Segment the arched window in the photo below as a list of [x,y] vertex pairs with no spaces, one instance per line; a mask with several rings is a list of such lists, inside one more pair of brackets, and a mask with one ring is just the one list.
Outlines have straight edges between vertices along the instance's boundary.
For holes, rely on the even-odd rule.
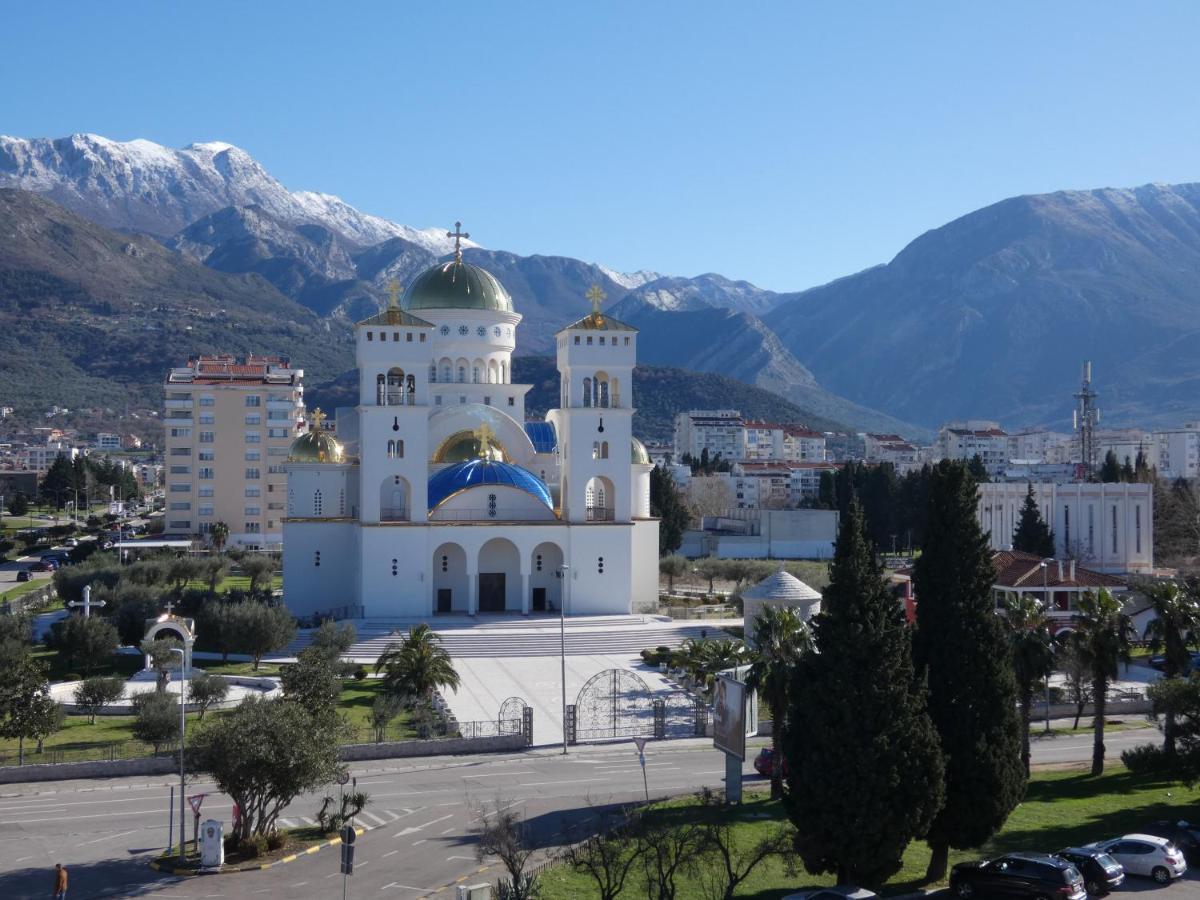
[[592,391],[592,380],[588,377],[583,378],[583,405],[589,408],[592,404],[592,399],[591,395]]
[[609,459],[609,445],[607,441],[603,441],[600,446],[600,459]]
[[607,381],[597,377],[596,382],[597,406],[604,407],[609,407],[609,386]]
[[398,439],[395,443],[395,458],[399,459],[404,457],[404,442],[402,439]]
[[479,364],[472,367],[472,383],[481,383],[481,373]]
[[377,405],[384,405],[386,401],[385,398],[386,391],[385,382],[385,375],[381,373],[376,376],[377,400]]
[[619,379],[614,376],[611,380],[611,406],[618,409],[621,405],[620,400]]
[[457,372],[457,379],[459,383],[466,383],[466,367],[463,365],[459,365]]
[[501,361],[500,366],[500,375],[501,383],[509,384],[509,378],[508,363],[505,361]]
[[593,442],[592,459],[596,460],[601,458],[600,454],[601,452],[601,445],[599,441]]
[[388,405],[399,405],[404,403],[405,372],[399,368],[391,368],[387,374],[387,392],[386,401]]
[[411,404],[415,402],[415,375],[411,374],[407,376],[406,386],[408,403]]
[[429,380],[432,384],[437,382],[437,367],[435,363],[431,362],[429,366]]
[[452,366],[448,359],[442,362],[442,375],[441,380],[444,382],[449,383],[453,381]]
[[394,458],[395,454],[395,440],[387,440],[387,457],[390,459]]
[[314,492],[313,504],[314,516],[320,516],[323,514],[322,497],[321,491],[319,489]]

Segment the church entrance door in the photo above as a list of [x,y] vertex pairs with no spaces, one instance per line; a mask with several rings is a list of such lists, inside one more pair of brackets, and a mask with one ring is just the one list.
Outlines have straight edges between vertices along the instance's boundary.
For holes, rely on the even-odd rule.
[[545,611],[546,607],[546,589],[543,587],[536,587],[532,589],[532,611]]
[[505,573],[479,573],[479,612],[503,612],[506,607],[506,580]]
[[452,606],[452,590],[447,588],[440,588],[437,592],[437,613],[447,613],[451,612]]

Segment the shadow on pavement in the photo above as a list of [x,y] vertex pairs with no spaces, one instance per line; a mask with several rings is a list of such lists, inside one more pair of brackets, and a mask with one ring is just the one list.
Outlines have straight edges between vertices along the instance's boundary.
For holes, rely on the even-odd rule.
[[29,898],[43,898],[51,896],[54,883],[54,862],[59,861],[67,868],[69,879],[68,897],[77,900],[82,898],[119,897],[141,896],[180,882],[180,878],[156,872],[148,867],[148,857],[103,860],[75,865],[68,856],[39,867],[25,867],[0,873],[0,898],[7,900],[25,900]]

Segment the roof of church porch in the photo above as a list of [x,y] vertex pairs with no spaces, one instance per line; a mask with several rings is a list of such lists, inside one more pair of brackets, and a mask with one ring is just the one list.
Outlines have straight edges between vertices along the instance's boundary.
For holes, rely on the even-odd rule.
[[394,278],[389,284],[389,302],[388,306],[368,318],[356,323],[356,327],[361,326],[398,326],[434,328],[433,324],[410,313],[399,306],[400,285]]
[[606,297],[605,293],[598,285],[593,284],[586,294],[587,298],[593,304],[591,313],[559,330],[560,333],[571,330],[619,331],[626,332],[637,332],[638,329],[611,316],[603,314],[600,310],[600,305]]

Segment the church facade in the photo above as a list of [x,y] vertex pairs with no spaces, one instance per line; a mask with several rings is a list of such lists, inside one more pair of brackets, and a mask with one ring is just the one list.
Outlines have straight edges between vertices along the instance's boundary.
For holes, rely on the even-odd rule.
[[317,421],[289,450],[283,562],[286,604],[295,615],[334,614],[376,618],[431,618],[439,615],[565,611],[569,615],[620,614],[658,601],[658,523],[649,513],[650,460],[632,433],[632,375],[636,360],[636,329],[600,313],[598,288],[589,293],[594,311],[556,334],[560,403],[541,420],[526,421],[525,398],[531,386],[512,383],[511,360],[521,317],[502,285],[489,273],[456,255],[420,274],[385,310],[355,326],[359,387],[356,407],[338,410],[336,438]]

